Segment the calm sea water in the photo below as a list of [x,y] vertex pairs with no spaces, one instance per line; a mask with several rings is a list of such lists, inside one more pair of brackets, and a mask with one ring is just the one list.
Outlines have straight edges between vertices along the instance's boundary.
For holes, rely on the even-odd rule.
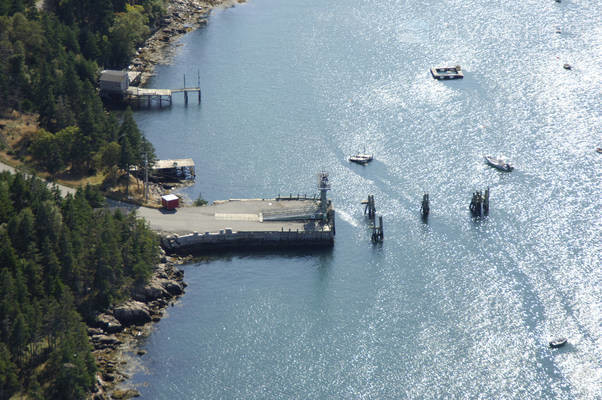
[[[316,192],[316,172],[329,171],[333,189],[330,195],[338,212],[335,249],[327,252],[235,256],[184,266],[188,291],[142,346],[148,350],[132,380],[146,399],[326,399],[476,398],[499,399],[602,399],[602,183],[602,157],[593,150],[602,144],[602,2],[584,0],[500,2],[480,0],[345,0],[252,0],[247,4],[213,13],[208,26],[183,37],[172,65],[160,66],[149,87],[181,87],[184,73],[190,83],[200,74],[204,102],[185,106],[179,97],[169,109],[136,112],[137,121],[162,158],[192,157],[197,165],[197,184],[183,192],[192,200],[200,194],[208,200]],[[360,201],[374,193],[378,212],[384,216],[385,242],[373,247]],[[490,217],[475,221],[467,214],[471,193],[491,187]],[[462,81],[437,82],[427,72],[431,66],[462,64],[466,75]],[[482,154],[506,155],[517,168],[507,175],[483,165]],[[365,167],[347,163],[346,156],[366,148],[377,160]],[[421,196],[430,192],[431,214],[427,225],[418,218]],[[547,348],[549,338],[566,335],[570,343],[558,351]],[[563,63],[573,64],[573,71],[563,70]]]

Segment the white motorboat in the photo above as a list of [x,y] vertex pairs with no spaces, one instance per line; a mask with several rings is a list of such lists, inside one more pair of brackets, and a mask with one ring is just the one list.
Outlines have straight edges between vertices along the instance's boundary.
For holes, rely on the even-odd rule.
[[549,342],[549,346],[552,348],[558,348],[564,346],[567,342],[567,338],[562,337],[560,338],[556,338],[552,340]]
[[490,156],[484,156],[484,158],[487,164],[502,171],[509,172],[513,170],[514,168],[507,162],[503,159]]
[[353,155],[349,157],[349,161],[352,162],[358,163],[364,165],[373,160],[373,155],[369,154],[358,153],[360,154]]

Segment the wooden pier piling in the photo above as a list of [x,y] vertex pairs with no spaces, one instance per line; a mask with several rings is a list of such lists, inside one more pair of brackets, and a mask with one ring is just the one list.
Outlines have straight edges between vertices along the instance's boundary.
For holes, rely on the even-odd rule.
[[375,225],[372,226],[373,231],[372,234],[371,239],[373,243],[382,243],[384,238],[383,225],[383,223],[382,216],[379,216],[379,226]]
[[364,215],[366,215],[367,214],[370,220],[374,220],[375,218],[376,211],[374,197],[373,195],[368,195],[368,199],[363,201],[362,200],[362,204],[365,204]]
[[488,215],[489,211],[489,186],[485,191],[485,193],[483,199],[483,211],[484,215]]
[[429,194],[427,193],[423,195],[423,198],[421,206],[421,214],[423,219],[426,220],[428,216],[430,211],[429,198]]
[[478,217],[482,215],[488,215],[489,211],[489,188],[487,188],[484,194],[480,191],[474,192],[471,201],[469,208],[473,217]]

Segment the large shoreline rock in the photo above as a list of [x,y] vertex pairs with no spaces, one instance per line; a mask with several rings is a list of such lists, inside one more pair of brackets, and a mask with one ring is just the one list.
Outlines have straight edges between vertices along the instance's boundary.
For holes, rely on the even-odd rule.
[[130,300],[117,307],[114,308],[113,313],[116,319],[124,326],[137,325],[141,325],[151,321],[150,311],[146,304],[135,300]]
[[101,329],[105,332],[110,334],[119,332],[123,331],[123,327],[121,323],[112,315],[108,313],[105,313],[98,315],[96,319],[96,323],[97,327]]
[[133,299],[142,302],[148,303],[159,299],[172,298],[170,297],[181,295],[184,291],[185,284],[182,282],[183,276],[182,272],[176,268],[168,264],[159,264],[157,267],[153,276],[146,285],[135,288],[133,294]]

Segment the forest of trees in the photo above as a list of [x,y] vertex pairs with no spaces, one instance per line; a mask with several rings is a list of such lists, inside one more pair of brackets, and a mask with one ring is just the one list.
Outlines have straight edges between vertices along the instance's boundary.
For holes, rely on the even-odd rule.
[[79,399],[93,387],[96,368],[83,321],[91,321],[99,311],[129,295],[133,286],[147,280],[159,256],[157,238],[144,221],[136,218],[134,214],[126,215],[95,207],[102,205],[103,199],[99,192],[89,187],[78,190],[75,196],[61,197],[57,189],[48,189],[42,180],[6,173],[0,174],[0,399],[7,399],[16,392],[25,393],[31,399],[44,398]]
[[[158,240],[145,223],[132,215],[125,215],[98,208],[104,201],[99,191],[88,186],[73,196],[61,197],[57,189],[49,189],[40,179],[0,172],[0,400],[7,399],[16,394],[24,398],[38,399],[45,398],[80,399],[93,387],[96,368],[84,323],[109,306],[129,296],[131,287],[148,279],[158,256]],[[131,165],[141,165],[144,155],[154,159],[154,149],[140,132],[129,109],[119,118],[105,109],[96,88],[100,70],[125,68],[136,49],[159,23],[164,14],[164,0],[0,0],[0,116],[15,111],[39,115],[39,130],[23,141],[18,149],[11,149],[17,156],[54,175],[63,172],[87,175],[102,169],[127,173]]]
[[[164,12],[163,0],[45,0],[45,10],[37,10],[34,0],[0,0],[0,110],[0,114],[12,110],[39,114],[40,131],[26,142],[21,150],[32,157],[37,166],[53,174],[66,169],[77,174],[88,174],[117,165],[135,165],[145,152],[152,161],[154,155],[152,145],[146,141],[137,128],[135,122],[120,125],[116,117],[106,111],[96,89],[99,71],[104,68],[122,68],[127,65],[136,48],[160,22]],[[130,159],[123,161],[125,155],[131,155]],[[124,125],[130,129],[123,132]]]

